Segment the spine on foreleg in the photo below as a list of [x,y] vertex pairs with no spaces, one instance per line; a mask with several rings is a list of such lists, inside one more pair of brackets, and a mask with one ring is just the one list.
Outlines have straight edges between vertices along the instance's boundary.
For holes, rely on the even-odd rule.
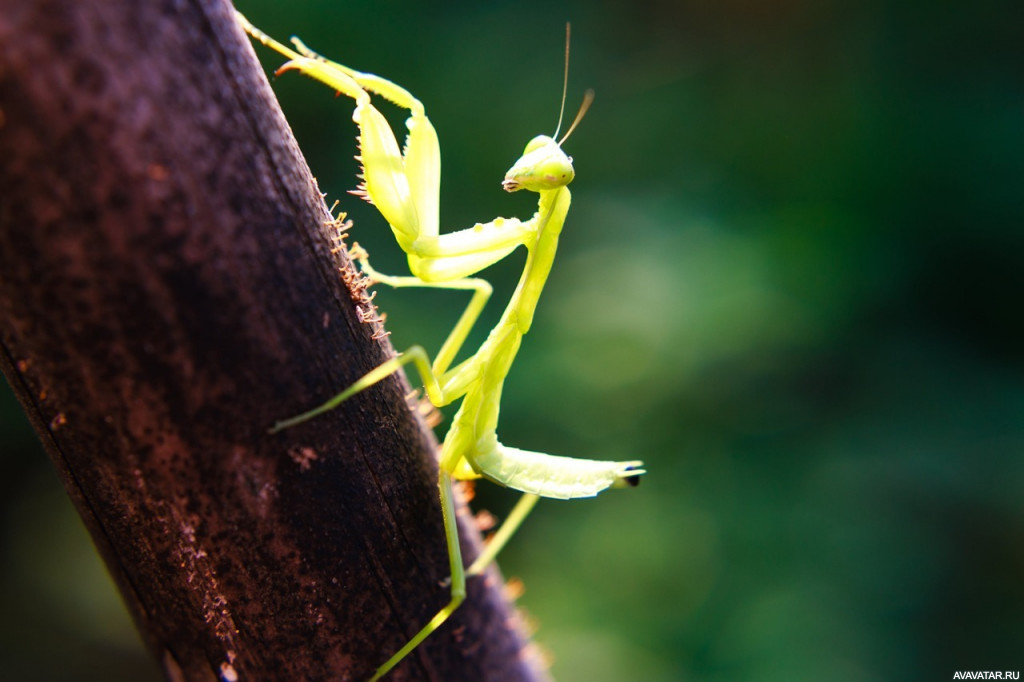
[[508,447],[495,442],[494,446],[473,458],[473,466],[483,476],[496,483],[524,492],[557,499],[569,499],[591,497],[610,487],[622,487],[636,485],[639,476],[644,473],[641,461],[616,462],[562,457]]

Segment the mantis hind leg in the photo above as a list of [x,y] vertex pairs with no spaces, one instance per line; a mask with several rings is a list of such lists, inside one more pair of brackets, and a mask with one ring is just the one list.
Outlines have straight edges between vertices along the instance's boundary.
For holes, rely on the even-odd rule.
[[439,489],[449,560],[451,583],[451,600],[397,652],[382,665],[377,670],[370,682],[374,682],[386,674],[430,635],[440,627],[465,599],[466,593],[466,584],[455,512],[451,477],[442,470],[439,474]]
[[466,571],[467,575],[473,576],[481,574],[508,542],[532,510],[539,499],[539,495],[524,493],[500,527],[487,544],[485,548]]
[[505,545],[526,518],[539,499],[538,495],[524,494],[483,551],[468,569],[463,568],[462,557],[454,506],[451,477],[443,470],[439,472],[439,490],[449,557],[451,596],[449,603],[435,614],[407,643],[377,670],[370,682],[374,682],[386,674],[443,624],[462,603],[466,595],[466,576],[480,575]]

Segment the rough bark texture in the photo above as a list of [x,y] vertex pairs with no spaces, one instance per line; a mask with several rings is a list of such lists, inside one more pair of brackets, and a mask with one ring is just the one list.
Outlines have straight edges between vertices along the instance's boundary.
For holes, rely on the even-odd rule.
[[[332,254],[325,207],[227,3],[210,0],[93,2],[0,0],[0,363],[38,431],[151,648],[172,680],[363,680],[446,601],[447,561],[437,497],[432,439],[406,406],[404,380],[390,379],[323,417],[272,437],[266,429],[275,420],[317,404],[381,361],[390,350],[359,317],[360,291],[338,277],[343,255]],[[471,580],[467,604],[395,672],[393,679],[524,680],[537,678],[494,575]],[[476,532],[466,533],[466,559],[476,554]]]

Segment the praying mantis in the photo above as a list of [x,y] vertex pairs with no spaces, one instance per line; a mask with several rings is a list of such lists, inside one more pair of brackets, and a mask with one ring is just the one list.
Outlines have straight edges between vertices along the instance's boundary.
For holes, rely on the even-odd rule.
[[[463,399],[440,448],[438,485],[450,566],[450,601],[429,622],[377,670],[370,682],[380,679],[444,623],[466,598],[466,577],[481,573],[516,531],[540,497],[567,499],[591,497],[606,489],[634,485],[643,471],[641,461],[614,462],[561,457],[504,446],[496,437],[501,391],[524,336],[532,326],[535,310],[555,257],[559,237],[570,205],[568,185],[575,177],[571,158],[560,148],[579,122],[593,97],[589,91],[573,124],[563,137],[539,135],[528,142],[521,157],[508,170],[501,185],[507,192],[526,190],[539,194],[538,210],[530,219],[500,218],[459,231],[439,234],[440,149],[437,135],[421,103],[402,87],[379,76],[357,71],[322,57],[293,37],[294,50],[261,32],[239,13],[236,18],[251,38],[289,59],[276,73],[297,71],[354,100],[363,182],[357,192],[373,204],[389,224],[400,247],[407,254],[411,276],[389,276],[373,270],[363,249],[352,249],[369,281],[397,288],[418,287],[471,291],[470,301],[431,364],[425,349],[417,345],[379,366],[321,406],[273,425],[272,432],[293,427],[329,410],[409,364],[418,372],[429,400],[436,408]],[[466,569],[463,564],[455,517],[453,481],[482,478],[524,493],[479,557]],[[474,354],[454,365],[457,356],[492,292],[490,283],[473,275],[502,259],[522,245],[526,250],[526,262],[517,286],[499,320]],[[400,152],[393,130],[371,101],[371,93],[410,111],[405,148]],[[567,28],[565,84],[568,79],[568,32]]]

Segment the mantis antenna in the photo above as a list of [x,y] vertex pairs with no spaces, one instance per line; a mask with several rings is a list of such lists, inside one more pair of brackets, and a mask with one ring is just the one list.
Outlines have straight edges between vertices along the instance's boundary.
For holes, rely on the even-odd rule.
[[566,26],[565,55],[564,62],[563,88],[560,107],[560,112],[557,126],[552,138],[557,138],[563,121],[564,109],[566,98],[568,80],[569,66],[570,44],[571,24],[567,21]]
[[571,134],[573,132],[584,116],[592,103],[594,98],[594,93],[593,89],[588,89],[585,93],[579,110],[574,120],[569,129],[561,139],[556,143],[560,146]]
[[[552,138],[557,138],[560,131],[563,120],[567,91],[569,71],[570,40],[571,34],[571,24],[567,21],[566,26],[565,57],[564,64],[563,86],[558,123]],[[579,110],[573,122],[566,133],[557,143],[560,146],[568,138],[578,125],[589,108],[594,98],[594,90],[588,89],[585,93],[583,101]]]

